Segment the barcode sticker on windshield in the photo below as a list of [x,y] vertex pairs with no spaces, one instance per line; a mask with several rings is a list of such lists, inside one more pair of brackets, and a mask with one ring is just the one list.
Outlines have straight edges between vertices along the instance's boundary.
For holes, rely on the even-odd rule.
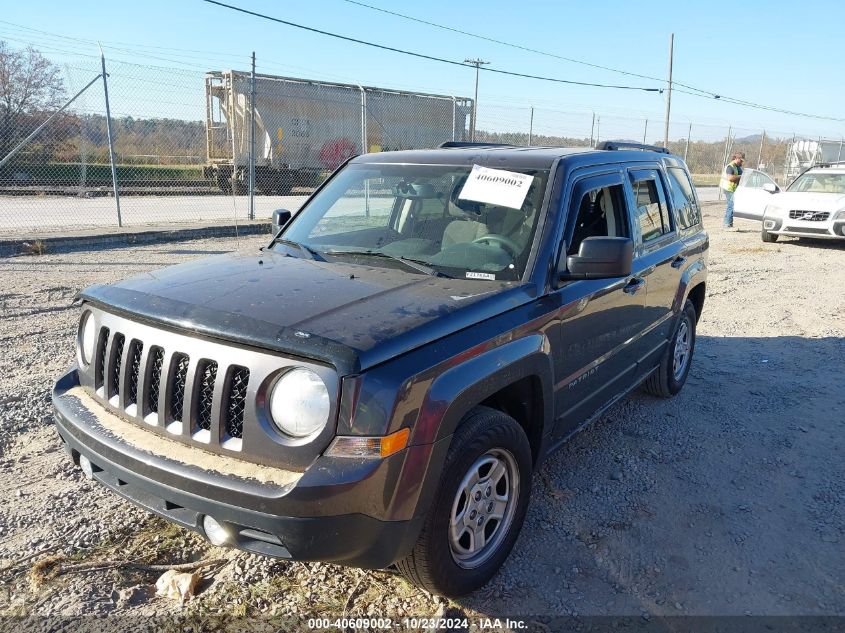
[[494,274],[468,271],[466,274],[466,278],[471,279],[492,280],[496,280],[496,276]]
[[492,169],[480,166],[475,164],[458,197],[460,199],[491,204],[520,210],[522,206],[534,177],[530,175],[503,170]]

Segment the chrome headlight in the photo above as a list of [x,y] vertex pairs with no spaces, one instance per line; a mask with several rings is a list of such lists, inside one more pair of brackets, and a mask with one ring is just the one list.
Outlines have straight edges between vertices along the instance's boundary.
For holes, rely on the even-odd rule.
[[783,214],[783,209],[775,205],[767,205],[764,210],[764,216],[779,216]]
[[78,344],[79,356],[82,363],[87,366],[93,360],[96,340],[96,326],[93,314],[89,311],[85,311],[82,316],[80,323],[78,337]]
[[271,419],[280,431],[289,436],[296,438],[302,438],[314,434],[323,428],[328,421],[330,410],[330,399],[327,387],[319,375],[308,369],[300,367],[286,372],[277,381],[272,390],[269,401]]
[[834,219],[839,220],[845,220],[845,208],[839,210]]

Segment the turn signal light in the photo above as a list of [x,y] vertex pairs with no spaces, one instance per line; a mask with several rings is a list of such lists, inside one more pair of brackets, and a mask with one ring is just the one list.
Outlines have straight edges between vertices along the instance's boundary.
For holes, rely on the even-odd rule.
[[410,434],[410,428],[404,428],[389,435],[380,437],[368,437],[340,436],[336,437],[326,452],[326,456],[356,458],[385,458],[405,448],[407,445]]

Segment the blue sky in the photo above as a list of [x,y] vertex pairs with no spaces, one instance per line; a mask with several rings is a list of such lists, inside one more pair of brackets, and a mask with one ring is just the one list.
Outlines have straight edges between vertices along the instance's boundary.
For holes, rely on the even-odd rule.
[[[844,118],[845,87],[839,52],[845,4],[837,1],[706,3],[702,2],[544,1],[455,1],[398,2],[364,0],[371,4],[491,37],[595,63],[658,77],[666,77],[669,33],[675,32],[674,79],[718,93],[786,109]],[[55,59],[97,52],[89,41],[103,40],[109,60],[180,68],[193,72],[234,67],[247,69],[251,50],[256,50],[259,72],[473,96],[474,71],[377,50],[245,16],[198,0],[148,0],[144,2],[31,0],[7,3],[0,17],[0,38],[17,47],[27,40]],[[297,1],[229,0],[231,4],[342,34],[459,61],[467,57],[483,57],[497,68],[574,80],[654,86],[656,82],[600,70],[451,33],[336,0]],[[615,120],[628,130],[636,119],[649,119],[649,138],[662,129],[663,95],[562,85],[482,72],[479,93],[479,124],[518,127],[527,116],[527,103],[537,107],[537,130],[554,132],[556,127],[585,127],[593,109],[609,128]],[[814,120],[753,109],[676,93],[673,97],[673,137],[684,135],[689,121],[714,133],[730,125],[750,132],[764,128],[775,134],[845,136],[845,123]],[[579,113],[555,118],[551,112]],[[37,33],[13,26],[20,25],[45,32]]]

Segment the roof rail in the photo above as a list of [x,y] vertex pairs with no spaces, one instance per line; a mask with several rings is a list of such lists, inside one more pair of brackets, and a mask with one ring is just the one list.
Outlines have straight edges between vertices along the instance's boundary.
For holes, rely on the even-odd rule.
[[668,154],[670,153],[668,149],[663,147],[632,142],[620,141],[605,141],[597,144],[595,147],[596,150],[600,150],[613,151],[623,149],[634,149],[646,151],[651,151]]
[[494,147],[517,147],[513,145],[501,143],[477,142],[457,141],[448,141],[439,145],[439,148],[451,148]]
[[841,165],[845,165],[845,161],[825,161],[821,162],[811,165],[810,169],[817,167],[831,167]]

